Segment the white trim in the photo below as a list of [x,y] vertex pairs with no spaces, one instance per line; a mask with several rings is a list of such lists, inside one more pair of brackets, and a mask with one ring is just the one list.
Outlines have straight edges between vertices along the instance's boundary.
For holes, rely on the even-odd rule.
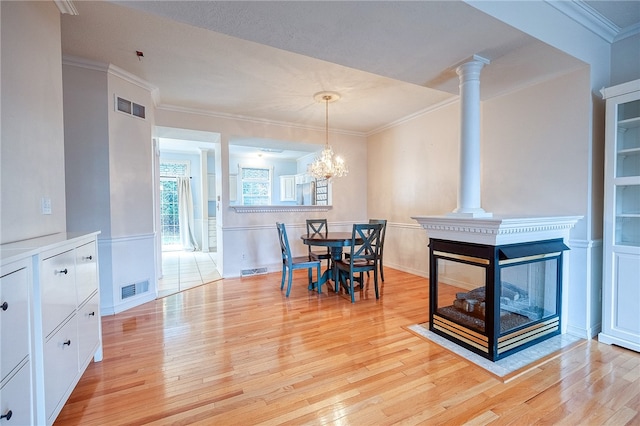
[[54,0],[54,2],[59,10],[62,14],[67,14],[76,16],[79,15],[77,9],[71,0]]
[[158,87],[114,65],[70,55],[63,55],[62,61],[63,65],[75,66],[81,68],[104,72],[111,74],[150,92],[155,107],[157,107],[160,102],[160,96]]
[[332,209],[332,206],[283,206],[274,205],[266,206],[244,206],[239,205],[235,206],[229,206],[229,208],[234,210],[237,213],[268,213],[291,212],[314,212],[319,211],[324,212]]
[[460,101],[459,95],[452,95],[452,97],[438,103],[430,106],[426,108],[415,112],[392,122],[381,126],[370,131],[364,135],[368,137],[388,129],[393,128],[413,120],[422,116],[433,112],[439,109],[443,108]]
[[[261,124],[265,124],[277,126],[281,126],[296,129],[320,131],[324,132],[325,131],[324,127],[308,126],[287,122],[271,120],[235,114],[216,112],[209,110],[190,108],[172,105],[157,105],[157,109],[166,111],[190,114],[195,114],[218,118],[235,120]],[[367,133],[343,130],[332,128],[331,133],[363,137],[367,137]]]
[[550,5],[606,41],[612,43],[620,31],[622,29],[616,25],[582,0],[559,1],[555,0],[544,0]]

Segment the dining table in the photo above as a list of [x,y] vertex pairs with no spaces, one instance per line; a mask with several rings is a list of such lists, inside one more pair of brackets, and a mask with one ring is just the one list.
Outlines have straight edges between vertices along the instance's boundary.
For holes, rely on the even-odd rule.
[[[335,289],[338,290],[338,270],[336,262],[342,260],[343,252],[344,247],[350,247],[352,243],[352,232],[330,232],[323,234],[304,234],[300,237],[305,245],[325,247],[329,247],[332,260],[331,265],[322,275],[318,280],[317,285],[320,286],[330,280],[334,280]],[[363,243],[362,238],[357,237],[355,241],[356,246]]]

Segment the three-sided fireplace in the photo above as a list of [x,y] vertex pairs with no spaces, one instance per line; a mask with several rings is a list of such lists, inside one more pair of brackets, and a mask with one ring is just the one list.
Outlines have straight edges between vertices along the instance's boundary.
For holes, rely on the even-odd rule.
[[562,238],[495,246],[430,238],[430,330],[490,360],[495,361],[560,333],[562,274],[563,251],[568,250]]

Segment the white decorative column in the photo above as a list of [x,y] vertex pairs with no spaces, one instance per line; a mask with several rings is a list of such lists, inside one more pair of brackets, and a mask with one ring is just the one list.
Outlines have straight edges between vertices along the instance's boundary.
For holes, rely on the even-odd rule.
[[484,65],[490,63],[487,59],[474,55],[471,60],[460,65],[456,69],[460,82],[461,121],[460,158],[460,173],[458,185],[458,206],[449,216],[472,218],[477,217],[492,217],[491,213],[485,212],[481,207],[481,199],[480,144],[480,74]]

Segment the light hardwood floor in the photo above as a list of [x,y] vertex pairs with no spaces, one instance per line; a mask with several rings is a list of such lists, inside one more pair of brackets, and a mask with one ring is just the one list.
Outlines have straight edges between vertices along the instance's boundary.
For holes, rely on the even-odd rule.
[[345,294],[309,292],[306,288],[306,271],[297,271],[289,299],[280,290],[280,274],[223,280],[194,288],[103,319],[104,361],[91,364],[59,416],[56,425],[193,424],[209,425],[302,424],[379,425],[399,423],[433,425],[485,424],[640,425],[640,354],[592,340],[505,384],[479,367],[402,328],[428,319],[428,280],[385,267],[385,278],[381,298],[377,302],[372,287],[359,292],[353,305]]

